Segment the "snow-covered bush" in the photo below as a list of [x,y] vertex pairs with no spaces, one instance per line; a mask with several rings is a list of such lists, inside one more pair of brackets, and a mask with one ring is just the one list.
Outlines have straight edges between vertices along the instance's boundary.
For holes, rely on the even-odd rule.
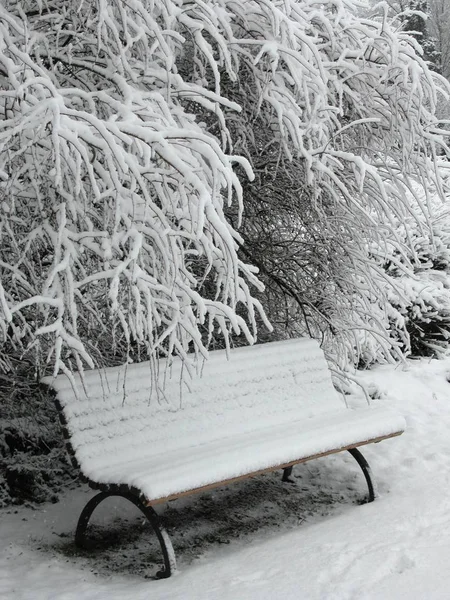
[[[258,265],[266,282],[282,287],[282,296],[299,306],[312,335],[352,335],[337,307],[351,301],[359,289],[376,288],[376,270],[366,250],[372,242],[390,236],[396,219],[409,212],[411,179],[441,189],[440,177],[432,159],[444,150],[434,114],[439,92],[446,93],[444,80],[431,73],[418,53],[415,39],[392,28],[386,18],[371,20],[358,18],[353,0],[188,0],[94,0],[5,0],[0,7],[0,337],[12,349],[35,349],[37,358],[49,351],[56,370],[99,360],[99,340],[107,338],[112,348],[123,347],[127,352],[144,347],[150,356],[175,352],[186,358],[189,349],[205,354],[205,341],[218,331],[227,339],[230,328],[253,342],[257,317],[265,318],[253,291],[262,289],[249,262]],[[380,222],[385,223],[381,238],[377,228]],[[363,309],[358,317],[367,328]],[[281,305],[277,288],[274,306]],[[386,335],[374,325],[374,335]]]
[[333,309],[345,316],[355,335],[348,337],[347,345],[354,343],[354,350],[348,354],[358,359],[359,366],[366,367],[374,363],[406,355],[421,356],[442,356],[448,353],[450,334],[450,211],[445,205],[436,207],[432,218],[427,220],[423,214],[407,217],[398,223],[394,235],[382,245],[374,242],[369,251],[376,276],[376,285],[371,288],[365,287],[360,279],[359,293],[343,295]]
[[406,263],[405,258],[393,249],[392,256],[384,261],[382,265],[390,280],[386,286],[387,300],[390,306],[389,323],[393,337],[398,339],[406,350],[414,355],[441,355],[448,352],[450,333],[450,214],[447,208],[438,212],[431,222],[431,231],[426,227],[425,223],[410,219],[401,224],[396,232],[406,247],[412,247],[412,251],[408,256],[412,271]]
[[[80,368],[83,360],[91,366],[96,358],[96,341],[106,335],[113,344],[144,344],[150,357],[161,351],[185,355],[190,346],[204,354],[204,344],[197,327],[204,322],[211,333],[216,326],[226,338],[231,327],[252,342],[254,335],[235,311],[240,302],[246,306],[250,322],[254,322],[254,303],[248,286],[258,284],[251,267],[241,263],[236,254],[237,235],[223,217],[224,202],[242,204],[241,186],[232,165],[241,163],[251,176],[246,160],[225,153],[218,139],[204,129],[182,105],[194,101],[222,124],[222,108],[239,109],[220,95],[218,87],[185,81],[178,73],[177,61],[215,66],[210,37],[215,34],[217,51],[231,33],[219,25],[224,15],[214,16],[203,3],[162,2],[107,0],[87,3],[71,0],[43,2],[10,0],[0,6],[0,179],[1,276],[0,285],[0,337],[15,347],[49,349],[57,372],[72,357]],[[209,281],[213,294],[202,296],[204,283]]]
[[[245,124],[252,123],[251,135],[240,134],[246,145],[242,147],[254,167],[255,181],[244,184],[244,219],[240,232],[244,239],[241,255],[257,265],[266,287],[264,302],[278,335],[311,335],[324,339],[329,351],[340,364],[365,362],[368,349],[371,361],[399,357],[406,344],[391,333],[389,313],[394,310],[388,301],[386,283],[389,279],[370,249],[375,246],[381,254],[391,253],[393,248],[406,259],[413,252],[409,239],[401,240],[396,233],[397,224],[405,219],[421,219],[423,230],[429,226],[426,215],[434,213],[429,199],[436,193],[442,197],[444,183],[437,167],[437,153],[447,154],[448,149],[439,135],[435,109],[447,92],[446,82],[432,74],[419,56],[416,41],[406,33],[395,31],[384,17],[379,23],[363,19],[359,24],[347,13],[334,12],[330,4],[322,4],[322,18],[333,26],[321,29],[310,15],[323,43],[318,50],[327,83],[321,101],[314,94],[314,86],[309,85],[310,97],[303,101],[304,111],[323,102],[323,112],[305,115],[302,131],[304,146],[313,152],[300,151],[287,158],[282,149],[282,142],[273,136],[271,115],[253,103],[243,101],[244,112],[237,117],[241,132],[249,131]],[[252,79],[250,83],[240,82],[241,98],[252,98]],[[317,150],[318,135],[323,134],[323,146]],[[302,8],[312,7],[314,3],[301,2]],[[441,168],[448,168],[447,160],[442,160]]]
[[[0,507],[23,502],[57,501],[60,490],[77,482],[77,473],[71,464],[66,451],[56,408],[52,398],[34,379],[33,374],[35,367],[32,361],[21,358],[15,360],[9,356],[8,373],[0,372]],[[2,365],[3,372],[7,365]]]

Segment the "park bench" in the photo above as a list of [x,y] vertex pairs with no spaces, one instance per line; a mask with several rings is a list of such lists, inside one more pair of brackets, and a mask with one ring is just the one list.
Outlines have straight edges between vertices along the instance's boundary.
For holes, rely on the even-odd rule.
[[233,349],[228,360],[225,351],[212,351],[200,374],[188,377],[180,359],[158,361],[158,378],[148,362],[84,372],[84,382],[75,374],[75,388],[66,375],[46,378],[42,381],[53,389],[69,451],[82,476],[93,488],[102,490],[86,504],[79,519],[75,537],[77,545],[83,546],[86,530],[92,513],[101,501],[110,496],[123,496],[135,504],[149,520],[161,544],[164,566],[157,577],[169,577],[175,568],[175,557],[170,540],[152,505],[278,469],[283,470],[283,480],[289,480],[293,465],[318,457],[346,450],[356,459],[364,474],[369,489],[368,502],[374,500],[375,492],[368,465],[357,447],[398,435],[403,432],[405,424],[403,418],[382,407],[348,409],[342,396],[335,391],[324,355],[317,342],[308,338],[283,341]]

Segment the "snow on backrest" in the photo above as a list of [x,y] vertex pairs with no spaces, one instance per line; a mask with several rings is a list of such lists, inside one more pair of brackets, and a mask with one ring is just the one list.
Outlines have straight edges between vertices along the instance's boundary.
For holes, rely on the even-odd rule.
[[[143,454],[157,454],[201,444],[233,435],[345,409],[345,405],[334,389],[325,359],[316,340],[298,339],[259,345],[232,350],[228,361],[224,351],[212,351],[200,377],[187,378],[186,383],[180,384],[182,366],[179,360],[174,360],[162,393],[156,395],[148,362],[85,373],[86,394],[80,384],[76,395],[66,376],[43,380],[55,389],[67,422],[75,455],[81,465],[102,455],[108,455],[108,459],[124,461]],[[164,371],[167,361],[160,361],[160,371]]]

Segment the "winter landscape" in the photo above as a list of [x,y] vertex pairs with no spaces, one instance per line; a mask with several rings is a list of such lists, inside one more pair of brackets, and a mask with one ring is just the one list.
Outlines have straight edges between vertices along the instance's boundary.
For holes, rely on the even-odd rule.
[[[450,347],[450,2],[439,0],[0,0],[0,540],[0,598],[40,600],[79,598],[244,599],[445,599],[450,597],[449,555]],[[95,513],[88,533],[94,547],[83,549],[74,540],[77,518],[93,492],[78,480],[80,472],[96,486],[129,498],[108,497]],[[346,452],[360,446],[373,471],[378,497],[371,503],[370,472]],[[147,510],[160,538],[131,503],[143,508],[143,500],[155,503],[156,513]],[[165,553],[165,579],[157,580],[162,548]],[[280,469],[316,455],[290,472]],[[176,567],[164,527],[172,541],[178,562]]]
[[87,553],[77,552],[72,541],[78,513],[93,492],[84,487],[66,492],[58,504],[49,503],[33,508],[15,507],[1,510],[0,596],[5,598],[44,600],[145,598],[186,600],[337,599],[445,599],[449,597],[450,577],[447,566],[450,553],[450,504],[448,489],[450,484],[449,391],[450,360],[425,360],[411,361],[406,368],[386,366],[364,373],[362,378],[380,397],[373,402],[388,404],[406,416],[408,428],[402,436],[366,447],[365,454],[372,466],[380,495],[372,504],[357,505],[367,492],[362,477],[351,458],[341,454],[298,465],[294,472],[294,484],[282,484],[279,472],[198,496],[178,500],[161,507],[178,556],[179,573],[168,580],[156,581],[144,578],[156,569],[147,561],[152,552],[152,533],[135,510],[112,500],[110,508],[98,513],[98,522],[115,535],[115,540],[107,540],[103,550]]

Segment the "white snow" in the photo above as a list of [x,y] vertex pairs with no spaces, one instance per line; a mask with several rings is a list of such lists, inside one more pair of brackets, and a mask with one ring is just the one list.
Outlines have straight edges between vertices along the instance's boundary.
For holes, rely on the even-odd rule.
[[[387,366],[363,373],[362,378],[387,393],[375,403],[392,407],[407,416],[408,430],[401,436],[363,449],[372,466],[381,496],[370,505],[354,506],[346,477],[354,462],[339,455],[306,463],[304,470],[296,468],[296,484],[287,489],[299,496],[299,522],[289,521],[290,513],[282,513],[270,531],[262,528],[233,539],[226,545],[215,542],[197,558],[192,559],[187,551],[178,553],[180,573],[167,581],[150,581],[132,573],[112,571],[96,575],[101,554],[85,558],[67,556],[61,549],[61,537],[70,546],[79,512],[92,493],[83,488],[68,493],[60,503],[43,505],[37,509],[21,508],[0,511],[0,598],[20,600],[145,600],[272,600],[279,597],[285,600],[360,600],[447,600],[450,588],[450,497],[448,493],[450,478],[450,383],[446,380],[450,369],[450,359],[410,362],[409,370]],[[200,520],[206,501],[214,498],[220,511],[226,491],[201,494],[189,499]],[[302,513],[302,503],[307,501],[311,483],[316,493],[336,491],[326,502]],[[270,512],[273,490],[287,490],[275,478],[266,489],[267,501],[258,507],[263,521]],[[362,476],[356,472],[351,486],[361,497],[365,491]],[[181,499],[157,510],[183,512],[185,506]],[[248,482],[229,486],[241,494],[256,489]],[[229,520],[240,509],[240,502],[227,507]],[[249,514],[256,509],[256,500],[250,495],[246,499]],[[145,563],[145,558],[131,547],[130,556]],[[208,517],[208,528],[214,529],[214,518]],[[258,478],[264,484],[270,476]]]
[[[212,351],[200,377],[195,376],[188,381],[188,389],[180,390],[181,361],[175,357],[171,368],[172,374],[159,398],[153,393],[155,383],[149,363],[107,369],[103,372],[87,372],[84,389],[78,387],[76,396],[65,374],[52,381],[63,409],[76,458],[84,475],[94,482],[127,485],[139,489],[148,500],[154,500],[272,467],[404,431],[404,418],[382,407],[365,407],[354,410],[347,407],[334,389],[325,359],[317,341],[303,338],[235,349],[227,362],[226,351]],[[162,360],[159,367],[164,375],[166,361]]]

